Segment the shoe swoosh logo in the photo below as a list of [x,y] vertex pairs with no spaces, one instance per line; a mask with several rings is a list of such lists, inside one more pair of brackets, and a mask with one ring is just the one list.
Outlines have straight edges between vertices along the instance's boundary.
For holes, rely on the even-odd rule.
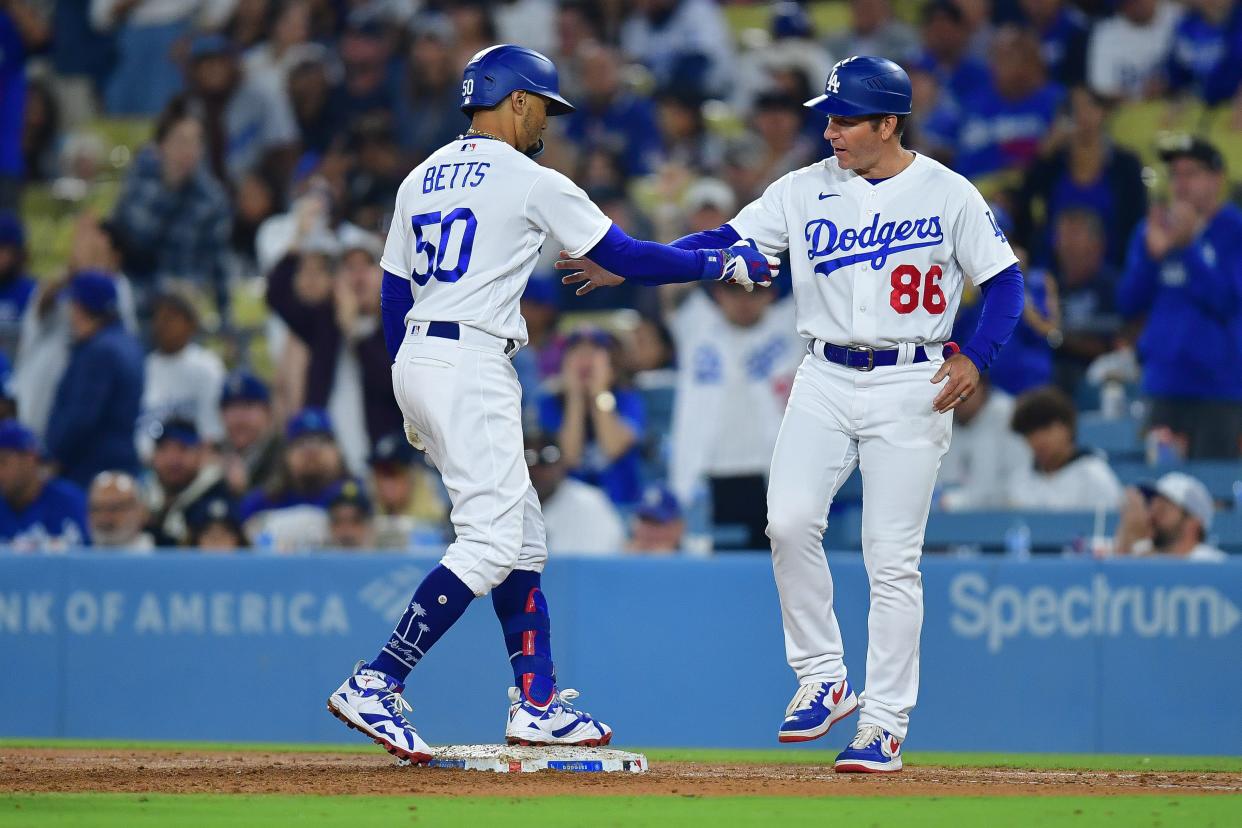
[[889,745],[889,749],[890,755],[896,755],[899,750],[900,744],[895,737],[890,737]]
[[841,681],[833,690],[831,694],[832,702],[835,705],[840,703],[844,695],[845,689],[845,683]]
[[817,196],[819,200],[824,200],[833,197],[838,197],[842,194],[838,193],[821,193]]

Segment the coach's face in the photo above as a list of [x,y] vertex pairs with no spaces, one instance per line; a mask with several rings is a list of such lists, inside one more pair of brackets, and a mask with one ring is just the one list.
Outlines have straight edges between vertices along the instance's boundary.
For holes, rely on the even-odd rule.
[[823,136],[832,146],[841,168],[851,170],[864,170],[873,168],[879,160],[885,140],[892,135],[896,124],[896,116],[887,116],[878,121],[871,117],[861,116],[855,117],[831,116]]

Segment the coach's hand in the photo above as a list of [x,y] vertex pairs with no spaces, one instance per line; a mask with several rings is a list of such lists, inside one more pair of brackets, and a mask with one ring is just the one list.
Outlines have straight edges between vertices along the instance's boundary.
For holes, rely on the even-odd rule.
[[931,380],[932,384],[939,384],[947,378],[948,382],[933,401],[933,408],[938,412],[943,413],[951,410],[976,392],[980,378],[979,370],[967,356],[958,353],[945,360]]
[[584,296],[598,287],[613,287],[625,282],[624,278],[604,269],[587,258],[576,259],[571,257],[567,251],[561,250],[560,259],[553,265],[556,270],[572,270],[577,272],[570,273],[562,278],[562,283],[566,285],[582,284],[574,294],[578,296]]
[[720,252],[726,257],[720,280],[743,287],[748,292],[752,292],[755,286],[770,287],[780,267],[780,260],[766,255],[758,250],[753,240],[746,239]]

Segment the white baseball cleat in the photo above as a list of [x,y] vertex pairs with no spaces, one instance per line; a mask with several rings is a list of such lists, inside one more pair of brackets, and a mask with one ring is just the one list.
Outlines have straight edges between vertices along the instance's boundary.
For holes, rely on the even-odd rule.
[[427,763],[432,757],[432,750],[421,738],[403,714],[412,709],[401,695],[404,687],[391,677],[377,671],[362,668],[365,662],[359,662],[354,673],[326,700],[329,712],[349,727],[365,734],[391,754],[415,764]]
[[518,688],[512,686],[509,690],[510,706],[506,731],[506,740],[509,744],[528,745],[566,745],[595,747],[607,745],[612,737],[612,729],[584,712],[574,708],[570,703],[579,696],[578,690],[568,689],[557,692],[547,708],[542,709],[527,702]]

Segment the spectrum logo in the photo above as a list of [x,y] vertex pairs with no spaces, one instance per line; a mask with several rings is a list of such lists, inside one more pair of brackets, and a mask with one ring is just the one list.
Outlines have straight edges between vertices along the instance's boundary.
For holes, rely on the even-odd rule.
[[1225,595],[1212,586],[1112,586],[1105,575],[1096,575],[1088,585],[1055,588],[1046,586],[1023,587],[1005,586],[992,587],[980,573],[962,573],[950,583],[951,629],[964,638],[983,638],[990,653],[999,653],[1007,640],[1027,635],[1034,638],[1104,636],[1219,638],[1227,636],[1242,622],[1242,611]]

